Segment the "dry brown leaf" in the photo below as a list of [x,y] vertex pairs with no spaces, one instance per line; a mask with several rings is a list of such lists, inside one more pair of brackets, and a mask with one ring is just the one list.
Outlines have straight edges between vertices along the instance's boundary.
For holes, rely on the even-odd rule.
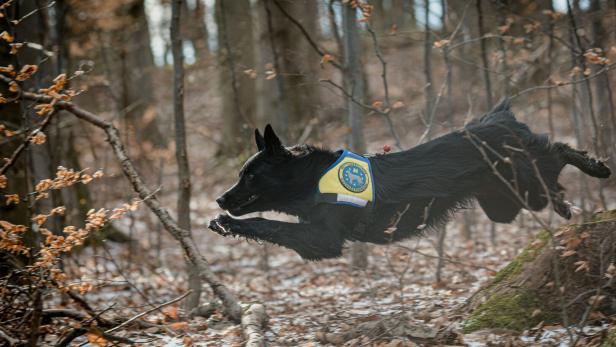
[[321,59],[320,62],[320,64],[322,67],[326,64],[330,62],[334,61],[334,57],[332,55],[328,54],[324,54]]
[[97,330],[91,329],[86,335],[88,342],[94,345],[101,347],[107,346],[108,342],[105,338],[101,336],[100,332],[96,331]]
[[0,33],[0,39],[4,39],[3,40],[10,43],[14,41],[14,37],[9,33],[6,31],[4,31]]
[[183,339],[183,343],[185,347],[189,347],[193,346],[193,342],[194,343],[191,337],[187,336],[184,336]]
[[163,309],[163,313],[169,318],[173,320],[177,320],[178,318],[178,314],[177,307],[175,306],[169,306]]
[[35,145],[40,145],[45,143],[46,139],[46,135],[42,132],[38,131],[30,140],[30,142]]
[[184,331],[188,329],[189,327],[188,322],[175,322],[170,325],[171,329],[175,331]]
[[6,205],[15,204],[19,204],[20,200],[19,199],[19,195],[17,194],[7,194],[6,196],[5,194],[6,201]]
[[24,81],[26,80],[38,70],[38,66],[36,65],[28,64],[23,66],[19,73],[16,77],[15,80],[20,81]]
[[574,263],[575,267],[576,265],[577,267],[575,270],[575,272],[583,271],[588,272],[590,269],[589,262],[587,261],[582,261],[582,260]]

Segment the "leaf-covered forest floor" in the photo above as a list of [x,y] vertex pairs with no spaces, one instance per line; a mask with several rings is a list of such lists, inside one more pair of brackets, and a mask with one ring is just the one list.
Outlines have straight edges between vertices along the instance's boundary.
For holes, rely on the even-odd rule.
[[[266,336],[270,345],[315,346],[341,342],[335,335],[361,323],[402,314],[410,318],[411,337],[430,337],[445,328],[458,335],[455,345],[480,346],[488,345],[539,346],[566,345],[566,330],[559,326],[539,326],[522,334],[505,330],[483,331],[464,335],[461,331],[461,317],[456,311],[465,300],[523,248],[538,227],[525,216],[524,225],[497,226],[495,244],[490,242],[490,224],[481,216],[474,225],[473,240],[465,240],[460,232],[461,224],[456,220],[447,227],[446,256],[451,260],[445,263],[442,283],[435,283],[436,257],[434,233],[393,245],[370,247],[370,266],[364,270],[351,270],[346,258],[307,263],[290,251],[272,246],[268,247],[241,239],[224,239],[199,227],[194,233],[199,245],[222,281],[238,294],[243,302],[259,301],[264,303],[270,318]],[[147,303],[159,304],[187,291],[181,252],[171,240],[165,240],[158,257],[154,248],[146,251],[149,229],[134,232],[133,237],[140,240],[131,247],[110,244],[97,250],[98,257],[79,257],[85,260],[78,269],[99,288],[87,295],[89,302],[99,308],[110,307],[129,317],[148,308]],[[199,346],[241,345],[242,340],[240,326],[229,323],[218,312],[207,320],[201,317],[187,319],[180,303],[148,316],[147,321],[167,327],[130,331],[127,336],[146,345],[159,346],[181,346],[192,343]],[[602,322],[591,322],[586,330],[588,342],[601,335],[606,328]],[[370,345],[382,339],[361,336],[346,342],[350,346]],[[400,346],[412,345],[408,340],[400,339]],[[202,298],[204,302],[213,297],[206,291]],[[67,260],[67,268],[76,266],[75,262]],[[262,264],[267,251],[267,268]],[[123,259],[114,264],[110,258]]]

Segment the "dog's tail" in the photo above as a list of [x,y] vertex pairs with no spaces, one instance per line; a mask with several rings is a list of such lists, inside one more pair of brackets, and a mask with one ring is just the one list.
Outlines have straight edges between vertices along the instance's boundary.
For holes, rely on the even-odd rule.
[[586,174],[598,178],[608,178],[611,174],[610,168],[602,161],[589,156],[586,151],[579,150],[575,149],[564,143],[556,142],[554,145],[554,149],[558,152],[560,157],[564,164],[569,164],[576,167]]

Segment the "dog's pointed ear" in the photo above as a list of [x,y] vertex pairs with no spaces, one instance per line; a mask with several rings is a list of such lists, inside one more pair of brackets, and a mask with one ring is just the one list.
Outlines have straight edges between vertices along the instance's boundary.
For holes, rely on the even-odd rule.
[[265,146],[266,152],[270,154],[277,154],[282,152],[285,150],[281,143],[280,139],[278,137],[275,133],[271,125],[267,124],[265,128],[264,134]]
[[261,134],[258,129],[255,129],[255,141],[259,152],[265,149],[266,145],[265,139],[264,138]]

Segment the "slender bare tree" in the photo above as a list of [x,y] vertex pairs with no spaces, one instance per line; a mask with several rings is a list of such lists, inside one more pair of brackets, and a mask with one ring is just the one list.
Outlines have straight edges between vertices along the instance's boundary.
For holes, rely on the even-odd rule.
[[[356,17],[356,9],[349,4],[343,4],[342,17],[344,35],[343,40],[345,65],[344,72],[345,88],[355,99],[364,102],[364,82],[362,76],[362,70],[360,49],[359,32]],[[350,149],[358,153],[364,153],[366,149],[364,134],[363,118],[364,108],[349,98],[347,98],[348,123],[351,130],[349,136],[348,141]],[[368,264],[368,248],[366,244],[355,242],[351,248],[351,266],[355,268],[366,268]]]
[[[191,184],[189,163],[186,142],[185,120],[184,113],[184,60],[182,48],[182,39],[180,35],[180,21],[182,4],[183,0],[172,0],[172,15],[170,31],[172,46],[174,77],[173,90],[176,158],[178,169],[179,192],[177,203],[177,222],[179,227],[189,232],[191,231],[190,207],[191,193]],[[201,282],[197,267],[186,259],[186,265],[189,278],[189,287],[192,291],[185,303],[187,311],[195,308],[199,305],[199,301],[201,292]]]

